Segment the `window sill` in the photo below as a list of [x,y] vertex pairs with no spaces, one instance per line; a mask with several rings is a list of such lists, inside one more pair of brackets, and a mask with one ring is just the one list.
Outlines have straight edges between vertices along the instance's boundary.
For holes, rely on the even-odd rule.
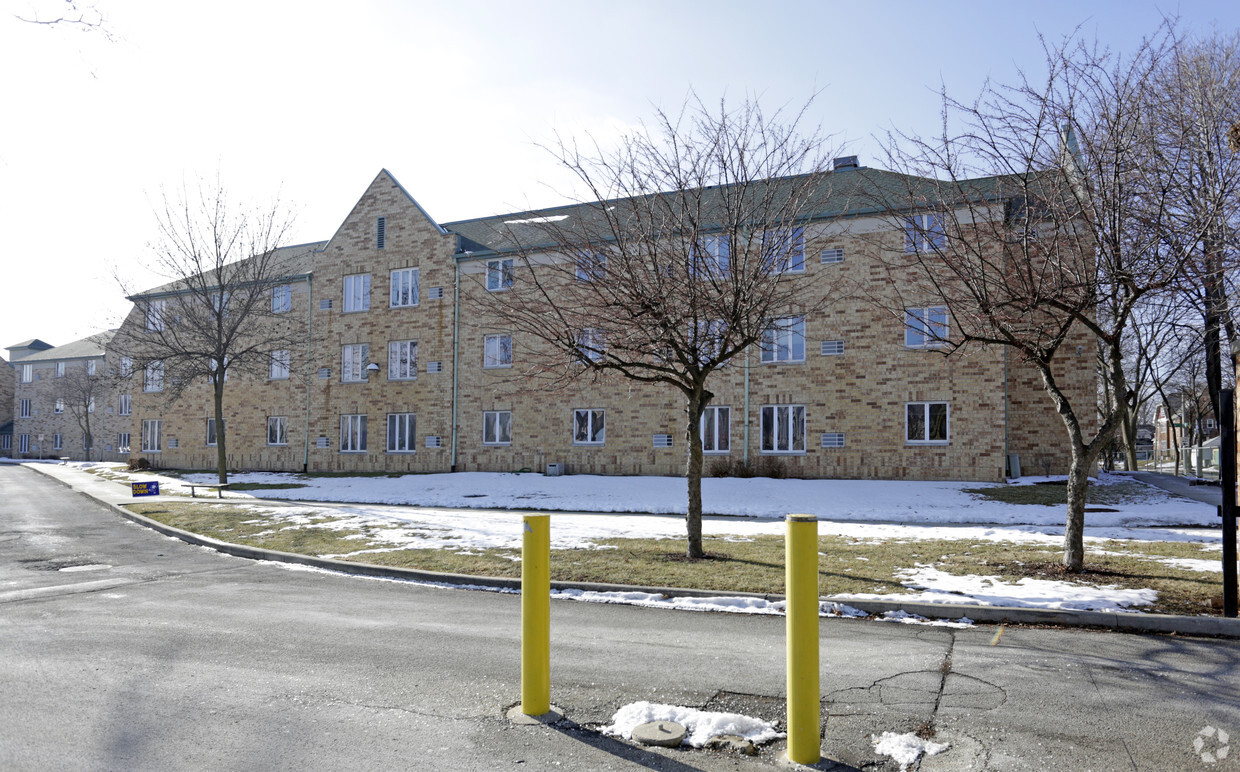
[[946,447],[950,445],[950,440],[944,441],[918,441],[906,440],[905,447]]
[[368,307],[363,309],[345,309],[340,312],[343,314],[355,314],[366,313],[370,311]]
[[267,443],[266,447],[288,447],[288,443]]
[[393,455],[412,456],[417,452],[414,450],[388,450],[384,452],[388,455]]
[[703,450],[703,456],[725,456],[730,455],[730,450],[724,451],[711,451]]
[[338,452],[343,455],[365,455],[369,452],[365,450],[343,450]]
[[803,456],[808,453],[804,450],[778,451],[759,450],[760,455],[777,456]]
[[482,442],[483,447],[510,447],[512,443],[492,443]]
[[578,442],[574,441],[573,444],[574,447],[604,447],[606,442]]
[[418,380],[416,376],[411,376],[409,377],[389,377],[387,380],[390,382],[410,382]]
[[510,362],[509,364],[493,365],[485,365],[484,363],[483,370],[503,370],[512,368],[512,364]]
[[411,303],[413,304],[395,305],[391,305],[387,308],[390,310],[405,308],[415,308],[420,305],[417,303]]

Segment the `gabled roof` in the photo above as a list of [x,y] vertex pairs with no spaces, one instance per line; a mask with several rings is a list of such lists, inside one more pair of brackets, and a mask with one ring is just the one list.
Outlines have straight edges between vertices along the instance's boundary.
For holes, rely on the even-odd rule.
[[[902,203],[920,198],[930,205],[939,200],[944,191],[960,190],[937,180],[878,169],[862,167],[840,169],[818,174],[818,184],[804,209],[803,222],[810,222],[888,212],[888,202]],[[573,218],[582,221],[597,220],[602,208],[617,205],[634,199],[614,199],[445,223],[443,227],[461,237],[461,251],[496,253],[522,249],[549,247],[547,227],[540,227],[543,223],[567,221],[562,226],[571,231]],[[970,196],[982,200],[995,200],[1002,197],[1002,177],[972,179],[959,187],[966,187]],[[790,188],[803,185],[806,175],[770,180],[770,184]],[[655,195],[672,196],[677,194],[665,192]],[[706,188],[707,193],[723,188]],[[709,199],[704,208],[709,211]]]
[[[313,269],[313,255],[327,245],[326,240],[277,248],[273,253],[273,258],[283,263],[283,275],[288,278],[294,278],[310,274]],[[190,286],[185,279],[178,279],[127,297],[131,301],[139,299],[180,294]],[[215,282],[215,269],[205,273],[206,282]],[[255,258],[245,258],[250,261]]]
[[115,335],[115,329],[93,335],[64,345],[51,348],[31,355],[20,360],[23,364],[33,362],[57,361],[71,359],[84,359],[104,356],[106,352],[106,347]]
[[6,347],[5,349],[11,351],[25,349],[33,349],[44,350],[52,348],[52,344],[43,341],[39,339],[32,339]]

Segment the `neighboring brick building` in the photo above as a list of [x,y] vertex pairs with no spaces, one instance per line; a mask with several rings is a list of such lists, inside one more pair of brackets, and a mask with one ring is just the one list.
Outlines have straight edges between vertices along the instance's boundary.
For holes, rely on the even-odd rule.
[[[486,263],[504,259],[512,247],[500,238],[504,217],[441,224],[434,221],[385,169],[378,175],[329,241],[297,247],[306,268],[289,285],[289,316],[303,326],[307,358],[279,377],[229,379],[225,401],[232,468],[286,470],[488,471],[543,470],[554,462],[570,473],[678,475],[685,467],[684,404],[678,391],[608,378],[549,394],[532,388],[518,376],[522,342],[486,311]],[[776,457],[793,476],[853,478],[1002,480],[1009,453],[1018,455],[1028,471],[1067,471],[1066,432],[1035,372],[1004,347],[978,348],[949,358],[907,335],[900,315],[858,299],[844,299],[825,313],[799,319],[789,334],[797,339],[777,361],[763,362],[757,347],[712,377],[711,425],[727,428],[713,435],[707,460]],[[852,212],[848,194],[828,196],[804,228],[803,265],[793,272],[812,294],[827,286],[876,281],[875,235],[897,247],[904,235],[877,215]],[[215,464],[207,428],[213,414],[207,385],[193,384],[179,401],[170,404],[159,391],[144,392],[137,372],[133,382],[132,451],[163,467],[209,468]],[[1086,333],[1069,343],[1059,382],[1078,404],[1092,404],[1097,377],[1090,356]],[[574,442],[574,423],[606,417],[602,442]],[[878,170],[847,169],[837,188],[889,174]],[[125,325],[142,324],[151,292],[139,297]]]
[[92,442],[90,460],[123,460],[128,458],[127,431],[130,421],[127,402],[121,400],[114,388],[113,363],[106,350],[114,332],[104,332],[61,346],[54,347],[37,339],[8,347],[16,374],[13,398],[8,401],[15,408],[10,455],[19,458],[56,458],[87,459],[86,430],[88,425]]
[[12,457],[13,435],[14,398],[17,374],[16,369],[5,359],[0,356],[0,457]]

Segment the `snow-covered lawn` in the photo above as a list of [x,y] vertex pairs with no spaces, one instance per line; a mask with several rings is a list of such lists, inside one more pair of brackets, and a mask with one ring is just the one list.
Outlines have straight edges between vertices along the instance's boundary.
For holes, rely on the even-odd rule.
[[[301,485],[305,487],[256,491],[255,495],[264,498],[333,502],[410,505],[419,507],[610,513],[682,514],[686,513],[686,483],[682,478],[575,475],[556,477],[531,474],[473,472],[382,477],[311,477],[288,473],[247,473],[230,475],[230,482]],[[707,514],[780,519],[790,513],[810,514],[834,521],[879,521],[903,524],[979,524],[1055,526],[1063,522],[1062,506],[1017,505],[979,499],[962,490],[988,486],[982,483],[832,480],[706,478],[703,482],[703,508]],[[1086,516],[1090,526],[1211,525],[1214,508],[1149,487],[1147,497],[1110,508],[1118,512],[1091,512]],[[163,478],[169,491],[189,491],[179,479]],[[213,474],[188,475],[184,482],[211,483]],[[1098,484],[1128,481],[1123,476],[1103,476]],[[1025,477],[1025,483],[1047,479]]]
[[[363,531],[368,546],[331,557],[350,558],[365,553],[409,548],[448,549],[464,553],[490,549],[520,549],[522,513],[550,511],[552,549],[608,549],[599,542],[616,538],[684,538],[685,482],[680,478],[575,476],[547,477],[536,474],[475,473],[412,475],[400,477],[313,477],[280,473],[233,474],[230,482],[299,485],[303,487],[227,493],[227,498],[288,524],[308,525],[312,517],[336,519],[325,527]],[[737,540],[783,534],[785,514],[806,513],[819,516],[819,533],[867,541],[964,540],[1058,546],[1063,542],[1063,506],[1022,505],[979,499],[962,489],[982,487],[979,483],[708,478],[703,481],[705,536]],[[1120,610],[1149,605],[1157,598],[1155,592],[1030,578],[1011,583],[990,575],[955,576],[929,565],[913,565],[900,572],[900,582],[913,592],[855,597],[1045,608]],[[1097,484],[1127,483],[1136,494],[1106,508],[1117,511],[1087,513],[1087,542],[1099,549],[1104,540],[1198,542],[1204,554],[1202,559],[1165,558],[1166,564],[1192,570],[1220,570],[1216,557],[1221,537],[1214,508],[1120,476],[1102,475]],[[163,493],[188,493],[187,482],[211,482],[211,475],[189,475],[185,480],[149,474],[131,474],[110,470],[119,480],[159,479]],[[339,503],[270,506],[254,498]],[[655,602],[653,598],[582,597],[597,602]],[[749,613],[780,611],[752,608]]]

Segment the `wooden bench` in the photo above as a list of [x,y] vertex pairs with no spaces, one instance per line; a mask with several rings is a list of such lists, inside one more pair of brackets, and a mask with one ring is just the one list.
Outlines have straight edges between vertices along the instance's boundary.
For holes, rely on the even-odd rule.
[[222,498],[222,493],[224,489],[230,487],[230,483],[194,484],[185,483],[191,490],[191,497],[196,498],[196,489],[200,488],[213,489],[217,490],[217,498]]

